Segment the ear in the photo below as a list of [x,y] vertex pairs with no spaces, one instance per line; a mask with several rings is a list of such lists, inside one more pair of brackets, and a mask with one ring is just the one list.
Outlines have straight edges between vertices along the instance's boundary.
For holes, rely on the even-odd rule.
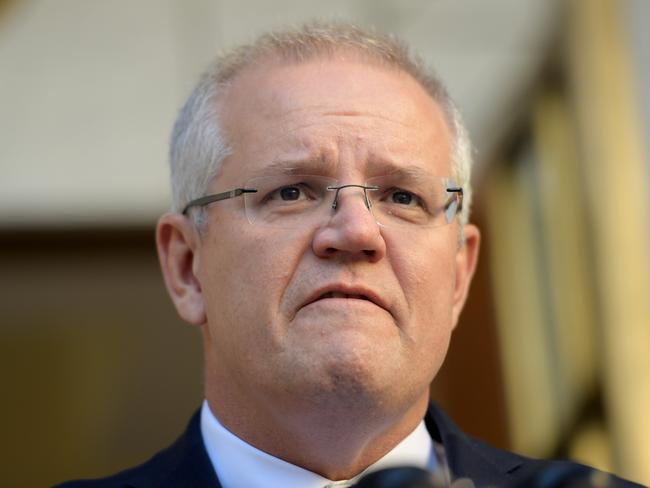
[[203,325],[206,321],[201,285],[194,271],[199,268],[197,261],[199,257],[198,250],[200,243],[198,232],[187,218],[179,214],[169,213],[164,215],[159,219],[156,231],[156,241],[159,259],[165,283],[169,294],[181,318],[192,325]]
[[454,292],[453,322],[455,326],[464,305],[477,263],[480,244],[480,232],[478,228],[472,224],[464,225],[464,242],[459,247],[456,254],[456,280]]

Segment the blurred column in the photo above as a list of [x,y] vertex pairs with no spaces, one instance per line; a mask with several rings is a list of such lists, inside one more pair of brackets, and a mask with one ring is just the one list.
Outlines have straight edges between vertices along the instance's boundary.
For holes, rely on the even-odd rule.
[[627,2],[612,0],[591,1],[576,0],[571,2],[571,21],[569,35],[569,60],[572,93],[575,103],[579,129],[579,142],[584,164],[583,173],[587,184],[591,224],[593,229],[602,329],[602,351],[604,364],[605,404],[614,444],[613,451],[620,475],[650,484],[650,450],[647,445],[650,431],[650,283],[648,197],[648,180],[641,134],[641,113],[624,25],[623,10]]

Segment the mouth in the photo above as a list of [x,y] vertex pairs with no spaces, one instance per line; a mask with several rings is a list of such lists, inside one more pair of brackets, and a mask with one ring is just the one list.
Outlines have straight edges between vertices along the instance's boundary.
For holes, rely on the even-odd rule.
[[301,308],[318,302],[322,300],[335,299],[362,300],[373,304],[385,310],[390,313],[390,308],[380,295],[368,288],[363,287],[345,286],[328,286],[317,290],[302,304]]
[[351,294],[340,292],[333,291],[322,294],[315,301],[326,299],[336,298],[351,299],[358,299],[362,300],[373,301],[368,296],[361,294]]

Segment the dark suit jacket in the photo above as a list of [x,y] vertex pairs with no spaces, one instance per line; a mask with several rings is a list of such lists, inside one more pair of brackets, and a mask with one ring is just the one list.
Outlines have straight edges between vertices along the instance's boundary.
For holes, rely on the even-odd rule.
[[[530,459],[492,447],[463,433],[442,410],[431,404],[425,419],[427,427],[432,437],[444,446],[451,473],[454,478],[470,478],[477,487],[543,487],[565,486],[560,478],[568,473],[582,472],[589,468],[566,461],[544,461]],[[200,416],[198,411],[191,419],[185,432],[176,442],[143,464],[110,477],[96,480],[66,482],[57,488],[144,488],[163,487],[184,488],[221,487],[203,444],[200,428]],[[620,487],[639,487],[639,485],[612,477],[609,486]],[[549,472],[554,475],[543,479],[538,475]]]

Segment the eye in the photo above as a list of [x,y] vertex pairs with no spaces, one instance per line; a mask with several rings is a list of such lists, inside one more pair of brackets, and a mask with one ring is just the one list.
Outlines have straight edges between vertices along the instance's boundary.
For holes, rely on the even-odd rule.
[[392,193],[391,198],[393,203],[405,205],[411,205],[414,199],[414,195],[409,192],[401,190],[397,190]]
[[309,200],[313,200],[315,197],[314,193],[309,184],[305,183],[295,183],[278,187],[269,192],[264,200],[268,203],[284,203],[303,202]]
[[414,193],[407,190],[402,189],[398,188],[391,188],[388,193],[388,199],[390,203],[396,204],[400,206],[409,207],[423,207],[423,203],[421,199]]
[[284,187],[279,190],[279,195],[282,200],[287,201],[294,201],[300,199],[301,195],[300,189],[294,186],[290,187]]

